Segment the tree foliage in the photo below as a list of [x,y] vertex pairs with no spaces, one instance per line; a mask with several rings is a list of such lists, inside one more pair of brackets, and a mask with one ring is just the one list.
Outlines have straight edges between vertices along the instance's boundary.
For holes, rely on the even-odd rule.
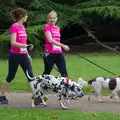
[[[1,26],[0,24],[0,29],[7,29],[7,31],[9,27],[12,22],[11,17],[11,12],[14,8],[21,7],[27,9],[28,13],[28,20],[26,24],[27,29],[28,27],[28,32],[32,34],[32,32],[35,33],[34,31],[36,31],[36,28],[42,30],[42,27],[39,28],[39,26],[46,24],[47,20],[47,15],[51,10],[55,10],[58,14],[58,24],[63,28],[72,24],[80,24],[80,25],[84,23],[90,24],[94,24],[92,20],[94,16],[100,16],[104,19],[108,19],[109,18],[114,20],[117,19],[119,20],[120,18],[120,1],[118,0],[76,0],[63,0],[65,1],[57,0],[15,0],[6,0],[2,1],[2,0],[0,2],[1,3],[0,8],[0,20]],[[40,36],[42,36],[40,39],[44,36],[42,35]],[[7,37],[3,37],[5,38],[1,40],[3,40]],[[36,36],[35,34],[32,36]],[[30,30],[29,28],[30,26]]]
[[[109,17],[113,18],[114,19],[119,19],[120,17],[120,1],[118,0],[78,0],[63,0],[65,1],[59,0],[24,0],[26,1],[20,0],[6,0],[2,1],[2,0],[0,2],[1,3],[0,8],[0,22],[5,24],[2,24],[1,28],[8,28],[12,21],[11,20],[11,12],[14,8],[18,7],[22,7],[26,9],[27,9],[29,17],[27,24],[28,28],[30,26],[36,25],[45,24],[47,20],[47,15],[51,10],[55,10],[58,13],[59,19],[58,23],[63,26],[67,24],[71,21],[74,23],[79,22],[77,23],[81,23],[81,21],[88,21],[88,17],[91,17],[88,15],[95,13],[102,16],[106,18]],[[72,3],[72,7],[71,5]]]

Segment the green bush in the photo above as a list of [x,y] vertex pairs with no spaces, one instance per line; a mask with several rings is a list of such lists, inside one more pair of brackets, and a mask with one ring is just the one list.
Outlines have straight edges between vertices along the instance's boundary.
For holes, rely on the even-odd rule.
[[42,42],[43,38],[43,25],[39,25],[37,26],[33,26],[26,29],[28,37],[28,42],[36,46],[37,46]]

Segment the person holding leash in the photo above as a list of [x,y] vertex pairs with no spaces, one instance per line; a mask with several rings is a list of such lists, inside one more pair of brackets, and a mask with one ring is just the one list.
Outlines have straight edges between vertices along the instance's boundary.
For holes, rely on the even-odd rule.
[[[6,98],[6,94],[5,94],[8,90],[8,84],[11,83],[15,76],[19,65],[21,66],[25,74],[27,69],[29,74],[32,78],[33,77],[32,66],[31,67],[30,57],[28,53],[27,49],[31,50],[33,49],[33,45],[31,44],[27,44],[27,36],[24,25],[22,24],[26,22],[27,18],[27,13],[25,9],[21,8],[16,8],[18,9],[14,9],[12,14],[13,16],[13,20],[16,22],[11,25],[9,33],[10,33],[10,38],[11,46],[8,62],[8,74],[4,83],[3,84],[2,88],[1,89],[0,103],[7,104],[9,104],[9,100]],[[31,80],[28,78],[27,78],[32,90],[33,90],[33,87],[31,85]]]
[[60,40],[61,35],[60,34],[60,30],[59,26],[56,26],[57,18],[57,13],[55,11],[51,11],[48,15],[48,25],[47,23],[44,27],[44,31],[45,47],[45,54],[43,59],[44,61],[44,70],[43,74],[50,74],[55,63],[61,75],[61,76],[66,77],[68,76],[66,68],[66,62],[62,53],[62,47],[65,51],[69,51],[70,50],[69,46],[62,44]]

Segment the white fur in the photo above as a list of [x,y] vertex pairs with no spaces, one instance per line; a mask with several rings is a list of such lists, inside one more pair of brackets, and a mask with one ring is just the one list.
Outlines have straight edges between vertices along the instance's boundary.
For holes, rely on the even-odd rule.
[[[109,89],[109,82],[111,79],[111,78],[97,77],[94,79],[97,81],[93,81],[91,85],[93,86],[93,90],[92,91],[89,95],[88,99],[89,101],[91,99],[91,95],[95,95],[96,97],[99,102],[103,102],[103,99],[100,98],[100,95],[102,98],[101,94],[102,92],[102,88]],[[116,98],[118,101],[120,97],[120,78],[115,78],[116,80],[116,84],[117,84],[115,89],[111,91],[112,95],[110,98]],[[78,83],[84,87],[84,86],[88,86],[88,82],[87,82],[81,78],[78,80]]]
[[87,82],[80,77],[78,80],[78,84],[79,84],[83,87],[88,86],[88,82]]
[[[55,92],[56,90],[57,94],[58,100],[61,107],[64,109],[66,108],[65,103],[67,102],[64,102],[66,99],[68,104],[70,98],[69,97],[69,92],[72,91],[79,97],[82,97],[83,95],[82,86],[79,84],[70,80],[69,81],[67,85],[66,80],[66,78],[64,77],[56,77],[52,75],[45,75],[41,76],[41,75],[37,77],[31,78],[28,73],[27,71],[27,75],[29,79],[30,79],[34,81],[30,82],[31,86],[34,90],[32,91],[34,91],[33,94],[34,94],[33,98],[35,98],[40,97],[42,100],[42,102],[46,107],[47,105],[43,98],[43,88],[46,86],[48,90],[51,90]],[[32,107],[35,107],[34,101],[32,99]]]

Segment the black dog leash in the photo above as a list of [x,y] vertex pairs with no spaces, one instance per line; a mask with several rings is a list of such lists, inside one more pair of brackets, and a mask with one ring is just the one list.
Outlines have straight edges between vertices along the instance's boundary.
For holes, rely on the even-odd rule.
[[119,76],[114,73],[106,69],[95,63],[84,57],[79,54],[78,55],[78,56],[89,62],[98,67],[108,72],[113,75],[118,77]]

